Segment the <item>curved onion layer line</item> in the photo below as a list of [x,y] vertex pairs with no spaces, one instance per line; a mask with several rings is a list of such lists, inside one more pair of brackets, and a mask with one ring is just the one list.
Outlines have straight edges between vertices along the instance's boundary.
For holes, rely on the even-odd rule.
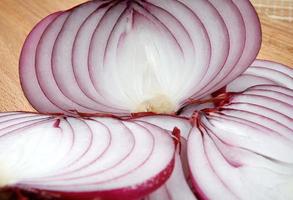
[[[243,163],[237,163],[234,161],[231,165],[231,160],[227,159],[222,153],[219,148],[215,148],[216,145],[213,145],[211,140],[206,143],[207,154],[213,166],[213,168],[219,176],[229,187],[232,192],[237,194],[243,198],[250,198],[252,192],[255,194],[253,198],[258,199],[262,198],[263,194],[261,193],[262,189],[256,188],[251,186],[251,180],[251,176],[247,175],[247,172],[258,172],[262,176],[266,175],[270,175],[270,178],[264,177],[268,180],[273,177],[279,179],[278,181],[274,180],[274,182],[278,182],[282,176],[280,177],[275,176],[268,170],[262,167],[258,168],[258,166],[254,169],[250,169],[244,166],[243,167]],[[241,179],[241,175],[247,177],[247,179]],[[229,171],[229,176],[227,176],[227,171]],[[255,181],[255,177],[253,180],[252,181]],[[245,190],[242,189],[245,188]],[[232,161],[233,162],[233,158]]]
[[[25,95],[33,107],[37,110],[41,112],[46,112],[49,110],[52,112],[62,112],[63,110],[59,108],[53,103],[49,100],[40,87],[36,76],[35,63],[35,57],[38,43],[43,33],[46,29],[62,12],[58,12],[50,15],[45,18],[36,25],[27,38],[22,49],[20,57],[19,66],[19,72],[21,85]],[[36,99],[36,93],[38,94]]]
[[244,73],[259,76],[261,76],[268,79],[277,80],[278,83],[283,86],[288,88],[293,89],[293,77],[288,76],[288,75],[283,73],[276,70],[268,69],[261,67],[250,67],[252,68],[248,68],[246,72]]
[[285,137],[292,140],[293,139],[293,135],[292,135],[289,133],[293,130],[287,126],[278,121],[276,121],[270,118],[260,114],[247,111],[236,110],[230,109],[226,109],[228,110],[221,110],[221,112],[217,113],[211,113],[211,115],[215,116],[219,116],[219,117],[223,116],[223,117],[227,116],[228,117],[232,117],[245,120],[249,123],[253,123],[258,124],[258,126],[266,127],[264,126],[266,126],[274,132],[278,133]]
[[[235,122],[235,124],[239,123],[241,125],[247,126],[253,128],[251,129],[256,129],[263,132],[268,134],[269,137],[275,137],[275,140],[284,139],[285,136],[287,138],[291,136],[292,137],[290,134],[288,136],[288,129],[284,134],[283,136],[282,132],[282,128],[281,130],[273,130],[274,127],[266,126],[245,119],[241,119],[241,118],[237,116],[238,117],[223,115],[214,115],[216,116],[208,117],[208,118],[212,123],[215,118],[220,122],[221,121],[229,120],[227,121]],[[256,141],[258,137],[256,135],[255,137]],[[218,120],[219,119],[221,120]]]
[[58,16],[46,29],[41,38],[38,44],[36,52],[36,72],[38,81],[41,88],[47,97],[49,99],[64,110],[64,111],[69,112],[75,107],[83,112],[90,112],[90,110],[84,108],[74,103],[63,95],[55,81],[54,78],[51,67],[51,56],[55,41],[65,21],[68,17],[71,11],[67,11]]
[[[229,190],[219,178],[212,169],[209,163],[208,159],[205,154],[206,154],[204,146],[204,137],[209,137],[204,134],[198,129],[194,127],[191,131],[188,140],[187,150],[188,160],[189,165],[192,177],[192,183],[195,189],[198,196],[202,199],[216,199],[220,196],[225,199],[236,199],[235,195],[230,193]],[[209,184],[210,182],[215,184]]]
[[[118,81],[113,78],[109,79],[105,73],[106,68],[104,68],[105,59],[105,55],[107,50],[107,45],[109,41],[110,36],[117,21],[126,9],[127,7],[125,3],[121,4],[120,3],[107,10],[103,15],[95,29],[95,30],[91,38],[90,48],[88,56],[88,66],[90,78],[91,82],[92,81],[96,91],[102,95],[105,99],[104,95],[107,91],[106,92],[107,88],[102,88],[100,84],[109,84],[110,86],[114,83],[111,82]],[[111,104],[115,106],[115,102],[112,98],[106,98],[107,100],[104,104]],[[102,79],[104,83],[98,81],[103,78],[103,73],[108,79],[104,80]],[[119,105],[116,105],[120,110]]]
[[279,63],[272,61],[264,60],[260,60],[258,59],[254,61],[251,65],[251,66],[267,68],[269,69],[276,70],[283,73],[288,75],[289,76],[293,78],[293,72],[292,68],[289,67]]
[[[256,13],[253,7],[249,1],[237,1],[233,0],[233,2],[238,8],[241,14],[245,24],[246,33],[246,37],[245,46],[241,57],[236,65],[237,67],[234,68],[222,81],[223,84],[226,85],[247,69],[255,59],[258,52],[259,52],[261,41],[261,35],[260,22]],[[218,87],[219,90],[222,87]]]
[[[90,15],[100,6],[101,6],[102,2],[94,1],[95,2],[86,3],[74,9],[66,20],[55,42],[52,54],[52,72],[55,80],[58,86],[62,92],[66,97],[74,102],[92,110],[95,111],[101,106],[92,100],[87,97],[80,89],[75,79],[73,71],[72,60],[72,50],[73,46],[77,33],[81,26],[88,17]],[[63,77],[66,73],[66,78]]]
[[[106,148],[106,150],[100,157],[99,154],[95,154],[95,156],[91,157],[92,161],[88,164],[84,166],[78,166],[84,162],[78,162],[76,167],[73,165],[74,168],[69,170],[69,173],[66,169],[65,174],[57,177],[53,177],[50,181],[54,181],[63,180],[72,180],[89,176],[92,174],[97,174],[102,173],[108,170],[120,165],[120,163],[127,159],[133,150],[135,146],[135,141],[134,136],[131,131],[130,131],[120,122],[116,120],[111,121],[107,119],[105,123],[111,123],[109,124],[104,124],[109,128],[110,132],[116,132],[120,134],[116,136],[114,135],[111,136],[110,146]],[[123,150],[119,148],[119,145],[124,146]],[[109,158],[111,158],[111,162],[107,162]],[[118,138],[123,137],[123,140]],[[104,149],[99,146],[99,149]],[[41,180],[37,181],[41,183]],[[112,127],[109,125],[112,124]],[[99,144],[102,145],[103,143]]]
[[255,89],[251,89],[248,91],[243,92],[243,94],[263,96],[267,97],[281,101],[282,101],[292,106],[293,106],[293,101],[292,96],[285,94],[281,92],[273,91],[269,90]]
[[248,88],[257,85],[263,85],[261,84],[270,85],[279,85],[278,81],[272,80],[267,79],[261,76],[259,76],[248,74],[243,73],[238,77],[226,86],[225,89],[228,92],[239,92],[243,91]]
[[286,126],[288,126],[292,131],[293,129],[292,118],[291,118],[284,114],[279,111],[279,110],[277,111],[270,108],[268,108],[262,105],[257,105],[249,103],[245,103],[232,103],[227,106],[223,106],[224,109],[230,109],[243,111],[247,111],[259,114],[260,113],[271,119],[279,122]]
[[243,91],[248,88],[257,85],[272,85],[285,87],[291,89],[292,89],[293,85],[293,72],[292,68],[285,66],[281,64],[270,61],[260,60],[255,60],[247,70],[242,74],[226,86],[226,91],[231,92],[239,92]]
[[[89,57],[93,35],[98,27],[100,26],[101,21],[107,13],[116,8],[120,4],[116,3],[117,4],[106,6],[102,6],[98,8],[95,12],[91,14],[81,27],[78,32],[78,33],[74,42],[73,53],[73,69],[76,80],[78,84],[82,90],[87,96],[100,104],[108,106],[110,108],[103,110],[107,112],[122,113],[127,112],[116,107],[112,109],[113,105],[110,105],[101,92],[97,91],[92,80],[90,72],[90,66]],[[97,54],[95,56],[102,60],[104,56]],[[105,40],[98,41],[101,45]],[[100,48],[98,51],[102,53]]]
[[32,127],[36,124],[41,124],[52,118],[47,118],[49,119],[39,119],[29,120],[17,123],[17,121],[14,125],[10,124],[7,124],[7,126],[3,125],[3,127],[0,131],[1,137],[3,137],[8,135],[17,133],[21,132],[26,129]]
[[199,94],[203,94],[203,93],[208,91],[215,92],[211,91],[215,86],[220,85],[225,86],[221,82],[222,79],[224,79],[226,75],[230,73],[238,65],[236,65],[241,56],[244,49],[245,42],[246,38],[246,31],[244,22],[241,14],[237,7],[234,5],[232,1],[221,1],[209,0],[218,11],[222,17],[226,25],[229,36],[230,44],[229,53],[227,58],[225,64],[219,73],[217,73],[215,77],[201,90]]
[[[185,93],[193,89],[197,82],[199,82],[206,73],[210,58],[210,42],[205,28],[202,23],[194,12],[186,5],[179,1],[149,1],[145,6],[147,10],[148,10],[162,22],[173,34],[182,48],[184,52],[184,56],[185,66],[184,71],[180,72],[181,77],[188,77],[187,79],[181,78],[180,82],[184,81],[184,87],[180,87],[179,91],[176,90],[176,95],[180,94],[184,95],[180,101],[184,101],[184,98],[188,98]],[[183,28],[181,33],[179,26]],[[189,45],[185,43],[189,41]],[[165,18],[164,13],[166,13],[166,17]],[[193,85],[188,83],[195,83]],[[185,48],[186,44],[188,46]]]
[[[149,138],[145,137],[144,134],[149,134],[148,132],[144,133],[140,131],[142,137],[138,139],[139,138],[134,138],[134,147],[129,154],[125,157],[117,164],[106,169],[99,170],[92,167],[92,169],[87,171],[94,171],[90,174],[86,174],[81,170],[77,171],[76,175],[70,175],[69,177],[63,176],[50,182],[46,182],[46,186],[54,187],[58,186],[59,189],[63,187],[68,188],[68,186],[73,186],[77,184],[79,187],[84,185],[101,184],[109,181],[118,179],[134,170],[131,168],[134,166],[140,166],[142,165],[135,162],[128,163],[136,157],[138,161],[139,161],[143,164],[146,160],[139,160],[141,159],[145,159],[147,160],[152,153],[152,148],[146,149],[148,150],[137,152],[140,144],[144,150],[145,146],[149,146]],[[103,165],[103,162],[97,162],[96,167],[99,165]],[[146,141],[143,145],[139,140]],[[140,157],[137,157],[137,153],[141,153]],[[42,183],[34,183],[38,184],[42,185]],[[71,183],[68,185],[68,181]],[[130,170],[128,171],[122,171],[125,170]],[[143,154],[145,151],[145,155]]]
[[[89,16],[79,29],[74,42],[72,52],[72,58],[73,70],[76,81],[83,93],[91,99],[98,103],[103,105],[107,103],[105,99],[95,88],[91,80],[89,71],[88,60],[89,60],[88,56],[90,49],[91,39],[93,34],[101,19],[104,15],[106,13],[116,5],[111,5],[105,7],[101,6]],[[104,111],[111,112],[116,112],[120,110],[117,108],[113,109],[108,105],[106,105],[110,107]],[[97,58],[102,59],[101,56]],[[99,54],[95,55],[98,56]]]
[[270,105],[270,109],[277,111],[281,109],[282,110],[282,114],[286,115],[291,118],[293,118],[293,114],[291,111],[292,106],[291,106],[287,103],[277,99],[274,99],[267,97],[259,95],[248,95],[243,94],[239,95],[235,95],[234,98],[233,96],[231,102],[234,103],[232,102],[243,103],[241,102],[250,103],[256,105],[260,105],[266,104]]
[[261,90],[268,91],[272,91],[276,92],[281,93],[288,96],[293,97],[293,90],[288,88],[283,87],[276,85],[256,85],[258,86],[251,87],[250,90],[252,89]]
[[8,115],[0,116],[0,131],[3,128],[8,126],[11,125],[23,122],[28,121],[28,119],[32,120],[43,119],[47,119],[50,117],[43,115],[39,115],[31,113],[15,113]]
[[[227,58],[229,50],[229,39],[228,32],[226,28],[225,24],[221,16],[218,12],[212,5],[209,1],[197,1],[197,4],[184,0],[180,1],[189,7],[193,10],[193,11],[198,17],[201,21],[206,29],[210,40],[211,46],[211,57],[209,65],[207,72],[197,87],[197,91],[193,91],[193,97],[196,97],[198,91],[213,78],[213,76],[219,72],[223,66]],[[216,49],[221,49],[222,51],[220,52]]]

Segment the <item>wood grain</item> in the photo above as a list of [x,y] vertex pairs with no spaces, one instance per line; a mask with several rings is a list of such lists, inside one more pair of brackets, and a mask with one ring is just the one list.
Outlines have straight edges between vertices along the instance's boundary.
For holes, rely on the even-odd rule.
[[[1,0],[0,3],[0,71],[0,112],[7,111],[21,110],[26,111],[33,111],[33,109],[28,102],[22,92],[19,80],[18,71],[18,64],[19,56],[23,42],[30,31],[37,22],[44,17],[53,12],[67,9],[85,1],[83,0],[5,0]],[[271,19],[264,14],[260,14],[261,24],[262,22],[263,38],[262,47],[258,57],[264,59],[274,60],[293,67],[293,22],[284,22]]]

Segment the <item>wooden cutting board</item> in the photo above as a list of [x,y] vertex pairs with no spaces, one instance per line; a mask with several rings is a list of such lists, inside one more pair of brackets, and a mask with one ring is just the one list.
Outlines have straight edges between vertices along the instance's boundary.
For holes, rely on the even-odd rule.
[[[26,37],[35,24],[41,19],[51,13],[60,10],[64,10],[85,1],[83,0],[4,0],[0,0],[0,112],[7,111],[21,110],[24,111],[34,111],[24,96],[20,86],[18,71],[18,63],[20,51],[23,43]],[[262,22],[263,38],[262,47],[258,57],[264,59],[274,60],[293,67],[293,22],[289,22],[277,20],[273,20],[264,14],[260,14],[261,24]]]

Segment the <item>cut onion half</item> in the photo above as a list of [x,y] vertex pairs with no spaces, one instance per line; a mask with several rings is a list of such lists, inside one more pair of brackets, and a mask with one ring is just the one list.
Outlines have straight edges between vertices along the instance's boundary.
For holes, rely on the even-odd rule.
[[76,116],[76,113],[105,113],[123,116],[138,112],[151,112],[165,114],[173,114],[189,102],[190,98],[198,99],[210,94],[227,84],[227,80],[234,79],[248,67],[255,58],[260,46],[260,28],[257,16],[254,9],[248,1],[197,1],[178,0],[174,1],[137,1],[89,1],[66,11],[51,15],[46,18],[36,26],[25,42],[20,61],[20,74],[24,92],[33,106],[39,111],[45,113],[63,113]]

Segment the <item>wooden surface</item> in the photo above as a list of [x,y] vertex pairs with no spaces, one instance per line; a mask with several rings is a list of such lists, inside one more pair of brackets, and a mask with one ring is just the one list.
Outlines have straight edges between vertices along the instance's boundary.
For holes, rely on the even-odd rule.
[[[51,13],[59,10],[63,10],[71,7],[84,1],[85,0],[0,0],[0,112],[18,110],[29,111],[33,111],[33,109],[29,104],[23,94],[20,86],[18,74],[18,61],[21,48],[24,41],[27,35],[35,24],[41,19]],[[262,47],[258,57],[264,59],[274,60],[293,67],[293,22],[288,22],[270,19],[269,17],[264,14],[260,14],[261,24],[262,22],[263,38]]]

